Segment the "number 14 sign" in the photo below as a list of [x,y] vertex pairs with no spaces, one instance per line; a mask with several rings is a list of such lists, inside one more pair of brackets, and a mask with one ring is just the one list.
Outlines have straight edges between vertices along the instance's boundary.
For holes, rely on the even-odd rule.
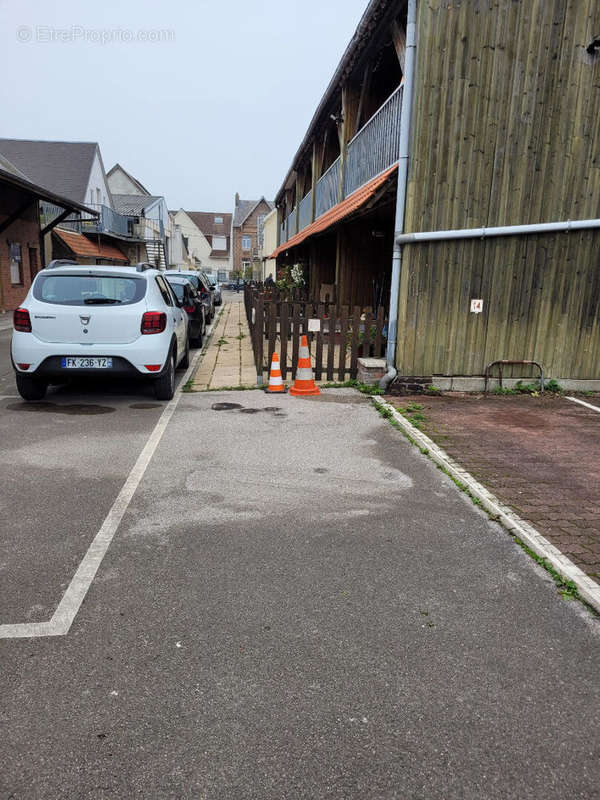
[[481,313],[483,310],[483,299],[471,299],[471,303],[470,308],[471,313]]

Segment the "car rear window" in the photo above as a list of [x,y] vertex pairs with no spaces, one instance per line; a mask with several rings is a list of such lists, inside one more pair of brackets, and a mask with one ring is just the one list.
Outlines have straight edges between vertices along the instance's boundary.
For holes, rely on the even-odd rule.
[[187,280],[193,285],[195,289],[199,289],[199,277],[195,275],[189,275],[185,274],[187,275],[180,275],[177,277],[183,277]]
[[63,274],[59,275],[40,274],[35,282],[33,293],[37,300],[48,303],[79,306],[84,305],[122,305],[135,303],[142,299],[146,290],[146,281],[141,278],[117,276],[75,275]]
[[184,298],[184,284],[171,283],[169,280],[169,284],[180,302],[183,302]]

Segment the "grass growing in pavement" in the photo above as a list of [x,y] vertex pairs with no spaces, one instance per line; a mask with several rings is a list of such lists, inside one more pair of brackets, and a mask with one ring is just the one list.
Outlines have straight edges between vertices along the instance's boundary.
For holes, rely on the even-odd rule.
[[584,602],[580,596],[574,582],[569,580],[565,580],[556,570],[548,560],[538,555],[521,540],[517,537],[513,536],[514,541],[537,563],[547,571],[553,578],[558,590],[562,597],[569,599],[578,599],[582,602]]
[[329,382],[321,385],[321,388],[353,388],[362,393],[370,396],[383,395],[384,391],[376,384],[373,385],[361,383],[355,379],[351,379],[343,382]]
[[[535,396],[539,395],[541,391],[541,387],[539,382],[534,384],[523,384],[520,380],[511,388],[497,386],[491,392],[496,395],[512,395],[527,394]],[[561,394],[565,391],[554,378],[544,383],[544,391],[553,394]]]

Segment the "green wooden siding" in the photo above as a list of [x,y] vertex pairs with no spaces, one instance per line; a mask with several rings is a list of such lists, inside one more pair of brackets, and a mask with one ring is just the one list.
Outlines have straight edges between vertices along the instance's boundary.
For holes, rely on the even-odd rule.
[[600,5],[597,0],[431,0],[419,3],[418,36],[413,134],[406,221],[406,231],[450,229],[592,218],[600,216],[600,58],[587,55],[585,48],[600,29]]
[[[417,60],[411,156],[405,228],[407,232],[535,223],[600,217],[600,59],[589,56],[584,49],[600,28],[600,4],[593,0],[430,0],[419,4]],[[412,244],[404,247],[399,308],[397,365],[403,375],[482,375],[487,363],[497,358],[541,360],[552,377],[600,378],[600,330],[599,325],[600,231],[575,233]],[[484,314],[476,315],[469,312],[471,298],[484,299]]]
[[[399,301],[397,365],[402,375],[483,375],[487,363],[497,359],[536,360],[542,363],[550,376],[557,378],[600,379],[600,231],[580,232],[432,243],[406,246]],[[483,298],[485,308],[481,314],[470,313],[470,299]]]

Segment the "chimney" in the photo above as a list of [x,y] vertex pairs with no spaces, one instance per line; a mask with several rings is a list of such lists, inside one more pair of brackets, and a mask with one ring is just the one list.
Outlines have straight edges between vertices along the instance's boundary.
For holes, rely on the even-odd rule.
[[238,193],[236,191],[235,198],[235,207],[237,207],[238,206],[240,202],[240,198]]

